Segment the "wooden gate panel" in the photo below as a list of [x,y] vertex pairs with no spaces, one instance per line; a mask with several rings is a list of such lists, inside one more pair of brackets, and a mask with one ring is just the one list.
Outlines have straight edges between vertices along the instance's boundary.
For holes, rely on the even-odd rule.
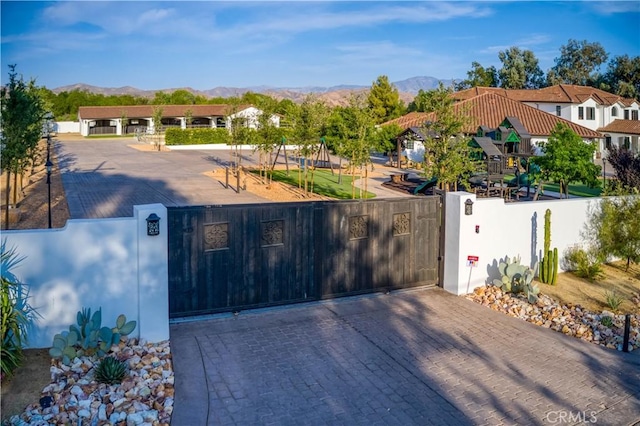
[[439,197],[421,197],[398,200],[294,203],[169,208],[169,260],[170,316],[175,317],[229,311],[413,286],[438,283]]

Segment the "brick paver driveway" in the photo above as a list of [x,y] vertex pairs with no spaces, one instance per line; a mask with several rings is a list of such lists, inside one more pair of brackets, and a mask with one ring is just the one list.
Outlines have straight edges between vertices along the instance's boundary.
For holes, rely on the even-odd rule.
[[615,352],[496,312],[435,288],[336,300],[269,310],[247,312],[194,322],[177,322],[171,325],[171,344],[174,355],[177,400],[172,425],[265,424],[284,425],[353,424],[444,425],[486,424],[576,424],[585,419],[600,425],[628,425],[640,421],[640,354]]
[[228,153],[224,151],[180,151],[164,152],[140,151],[129,146],[137,144],[133,138],[111,139],[82,139],[59,135],[56,148],[71,219],[87,218],[128,217],[133,216],[133,205],[161,203],[167,206],[227,204],[265,202],[263,198],[244,191],[238,194],[231,189],[227,189],[216,180],[208,177],[202,173],[221,167],[217,160],[225,160]]

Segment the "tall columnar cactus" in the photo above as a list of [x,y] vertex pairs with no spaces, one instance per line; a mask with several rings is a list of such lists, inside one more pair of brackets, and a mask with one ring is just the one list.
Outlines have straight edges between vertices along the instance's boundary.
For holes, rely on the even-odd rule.
[[555,247],[552,251],[550,247],[551,238],[550,234],[551,218],[551,212],[548,208],[545,213],[544,244],[544,256],[540,264],[540,269],[539,278],[544,283],[555,285],[557,278],[559,260],[558,259],[558,251]]

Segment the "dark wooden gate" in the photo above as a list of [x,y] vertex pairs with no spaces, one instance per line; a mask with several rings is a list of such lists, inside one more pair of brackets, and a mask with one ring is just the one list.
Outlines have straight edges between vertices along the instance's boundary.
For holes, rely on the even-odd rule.
[[419,197],[406,199],[210,206],[170,207],[168,211],[169,231],[169,289],[171,318],[238,310],[371,292],[437,284],[441,211],[439,197]]

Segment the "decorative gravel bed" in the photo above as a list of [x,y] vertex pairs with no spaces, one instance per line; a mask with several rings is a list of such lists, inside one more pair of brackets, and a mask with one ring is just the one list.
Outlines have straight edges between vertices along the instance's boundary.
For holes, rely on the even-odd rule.
[[51,367],[51,384],[43,389],[40,403],[28,406],[25,412],[19,416],[13,416],[10,420],[10,425],[45,425],[54,424],[87,425],[169,425],[173,409],[174,393],[174,378],[169,341],[152,344],[133,339],[112,348],[112,355],[128,364],[128,374],[120,385],[109,385],[98,383],[94,378],[94,368],[100,361],[95,357],[85,357],[75,358],[71,366],[67,366],[56,360]]
[[[533,304],[529,303],[524,295],[503,292],[498,286],[485,286],[476,288],[474,292],[464,297],[489,308],[529,322],[561,332],[567,335],[572,336],[613,349],[623,351],[623,342],[625,319],[625,315],[616,315],[611,312],[605,311],[598,313],[588,311],[579,305],[568,304],[564,305],[545,295],[540,295],[537,303]],[[640,348],[640,315],[631,315],[631,325],[628,351]],[[607,317],[611,319],[602,319]]]

